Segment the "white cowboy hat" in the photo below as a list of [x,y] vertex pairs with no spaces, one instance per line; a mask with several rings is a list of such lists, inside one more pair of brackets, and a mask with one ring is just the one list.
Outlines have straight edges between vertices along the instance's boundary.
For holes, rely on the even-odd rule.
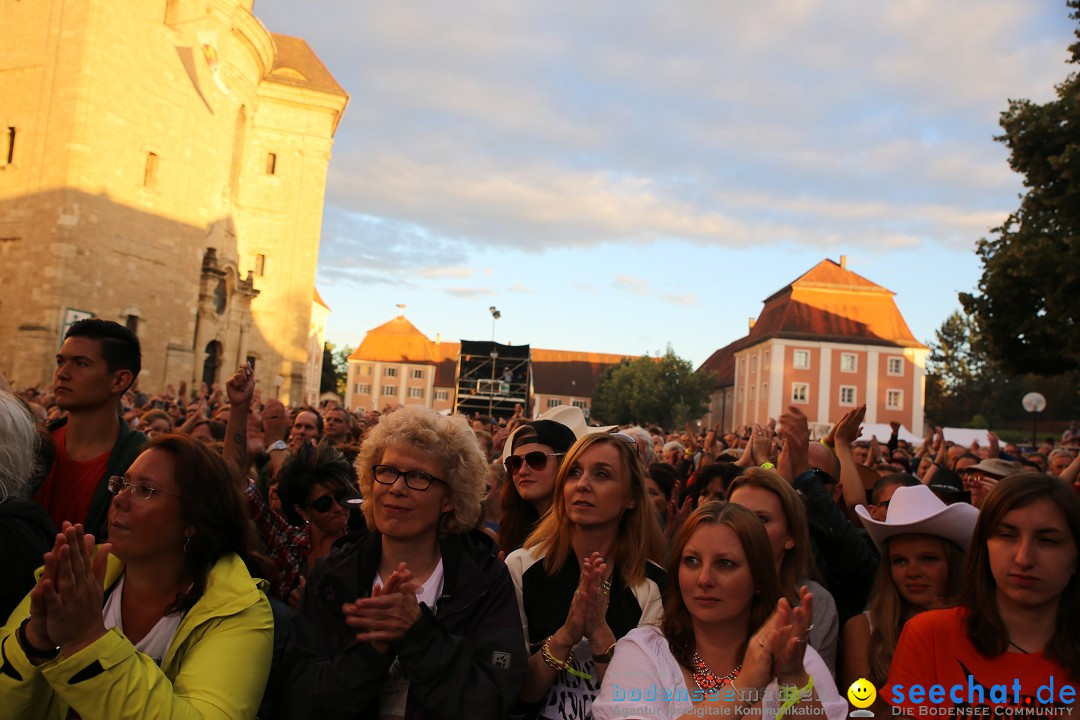
[[[618,429],[619,425],[605,426],[589,426],[586,421],[582,409],[575,406],[559,405],[544,412],[535,420],[550,420],[561,424],[569,428],[579,440],[586,435],[594,433],[606,433]],[[506,459],[510,453],[513,443],[514,437],[521,428],[521,425],[511,433],[503,447],[502,460]]]
[[966,552],[971,542],[974,529],[979,513],[978,509],[967,503],[960,502],[947,505],[926,486],[920,485],[912,487],[899,487],[890,499],[885,522],[873,520],[865,506],[857,505],[855,510],[876,546],[883,551],[884,541],[896,535],[907,534],[927,534],[950,540]]

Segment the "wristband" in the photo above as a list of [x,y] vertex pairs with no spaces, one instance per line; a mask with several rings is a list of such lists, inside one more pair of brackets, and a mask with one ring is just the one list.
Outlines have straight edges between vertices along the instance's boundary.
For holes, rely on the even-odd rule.
[[780,697],[783,702],[776,716],[776,720],[780,720],[787,711],[789,709],[802,699],[803,694],[811,693],[808,697],[812,697],[812,691],[814,686],[814,681],[813,676],[808,674],[808,682],[801,688],[795,685],[789,685],[785,684],[779,685]]
[[60,652],[60,646],[47,650],[42,650],[37,648],[31,644],[26,634],[26,628],[31,618],[26,618],[20,625],[16,632],[17,641],[28,659],[33,659],[50,660],[56,658]]
[[774,469],[775,465],[771,462],[767,461],[760,465],[760,468],[765,469]]
[[550,635],[544,642],[541,651],[542,658],[549,667],[557,672],[564,671],[576,677],[584,679],[592,679],[591,675],[578,671],[572,666],[573,656],[573,648],[571,647],[565,660],[559,660],[552,655],[550,648]]
[[830,448],[834,448],[834,444],[827,442],[826,438],[822,438],[819,442],[823,445]]

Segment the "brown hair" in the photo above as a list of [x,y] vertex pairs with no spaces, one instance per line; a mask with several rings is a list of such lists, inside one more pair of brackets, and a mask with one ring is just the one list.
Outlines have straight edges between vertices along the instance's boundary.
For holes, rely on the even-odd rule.
[[195,533],[186,544],[184,559],[188,570],[194,579],[191,589],[177,596],[176,600],[166,613],[189,610],[203,594],[210,570],[219,559],[231,553],[237,554],[245,563],[253,576],[266,577],[251,550],[251,537],[245,501],[240,489],[239,481],[232,466],[205,444],[184,434],[164,434],[149,442],[144,452],[155,450],[167,453],[172,458],[175,482],[179,489],[180,516],[183,524],[195,526]]
[[773,493],[778,499],[794,544],[792,548],[785,550],[779,572],[780,587],[784,595],[795,604],[799,599],[799,583],[806,579],[817,579],[818,573],[810,542],[808,520],[803,502],[797,491],[775,471],[759,468],[752,468],[743,475],[734,480],[728,490],[728,499],[732,497],[738,488],[746,486],[757,487]]
[[606,561],[617,566],[623,581],[631,587],[645,580],[646,561],[662,563],[665,555],[665,544],[654,515],[645,484],[645,471],[637,453],[637,446],[609,433],[591,433],[581,438],[570,448],[556,476],[552,507],[525,541],[524,548],[535,547],[544,557],[544,568],[553,577],[571,556],[574,525],[567,514],[563,489],[570,473],[581,455],[593,445],[605,442],[616,448],[620,458],[623,472],[629,479],[632,508],[625,510],[620,520],[611,555]]
[[[868,655],[870,671],[869,679],[878,688],[885,684],[895,649],[905,622],[919,611],[901,596],[892,577],[889,550],[890,543],[893,538],[889,538],[884,544],[878,569],[867,607],[873,629],[870,638]],[[936,535],[931,537],[940,541],[943,545],[948,573],[945,595],[945,606],[951,607],[962,587],[964,551],[952,542]]]
[[762,524],[756,515],[745,507],[728,502],[713,501],[702,505],[689,516],[679,529],[675,537],[667,570],[668,580],[665,595],[665,611],[661,629],[668,642],[671,653],[684,668],[690,669],[695,647],[693,621],[683,601],[679,579],[679,574],[685,548],[694,532],[702,525],[726,525],[734,531],[744,552],[756,592],[752,598],[747,637],[743,639],[737,654],[741,657],[745,652],[747,639],[772,615],[781,594],[770,542]]
[[[1080,499],[1064,481],[1039,472],[1026,472],[1013,475],[999,482],[988,494],[980,511],[965,568],[963,588],[959,603],[968,609],[967,634],[973,645],[987,657],[998,657],[1008,650],[1009,635],[997,607],[996,584],[990,567],[987,543],[1008,513],[1046,499],[1061,510],[1074,545],[1080,548]],[[1080,604],[1080,582],[1075,569],[1059,600],[1056,618],[1056,629],[1044,652],[1047,657],[1060,663],[1074,680],[1080,677],[1080,619],[1075,611]]]

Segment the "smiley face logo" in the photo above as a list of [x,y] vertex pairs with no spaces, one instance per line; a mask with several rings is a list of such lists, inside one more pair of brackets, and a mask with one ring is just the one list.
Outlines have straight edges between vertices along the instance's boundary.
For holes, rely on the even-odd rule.
[[864,678],[859,678],[848,688],[847,695],[849,701],[854,707],[864,709],[873,704],[876,699],[876,689],[874,685]]

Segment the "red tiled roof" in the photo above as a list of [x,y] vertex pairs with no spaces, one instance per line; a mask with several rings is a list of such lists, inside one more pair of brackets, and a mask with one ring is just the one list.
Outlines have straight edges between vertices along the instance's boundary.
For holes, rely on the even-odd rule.
[[743,338],[717,350],[698,368],[697,372],[710,372],[714,374],[717,380],[716,387],[730,386],[734,383],[735,363],[735,353],[747,345],[747,339]]
[[747,337],[750,345],[772,337],[821,341],[884,345],[919,348],[925,347],[912,334],[893,300],[894,293],[829,260],[824,260],[809,271],[765,300],[765,306]]
[[624,359],[633,359],[634,356],[600,353],[550,350],[534,348],[531,352],[534,391],[539,394],[591,397],[600,376],[607,368],[618,363]]
[[361,343],[348,359],[353,360],[427,364],[435,364],[437,360],[433,350],[434,344],[409,321],[403,316],[398,316],[390,321],[368,331]]
[[313,289],[313,301],[320,305],[328,310],[330,310],[329,306],[327,305],[316,288],[316,289]]

